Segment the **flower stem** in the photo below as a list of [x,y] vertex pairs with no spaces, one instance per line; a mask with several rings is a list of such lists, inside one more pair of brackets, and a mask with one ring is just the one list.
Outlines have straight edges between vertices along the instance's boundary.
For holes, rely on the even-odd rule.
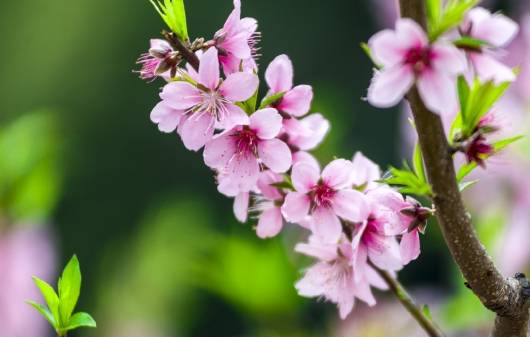
[[390,291],[394,294],[399,301],[430,337],[444,337],[445,335],[433,321],[416,303],[400,282],[387,272],[378,268],[370,263],[375,270],[382,278],[389,287]]
[[175,49],[179,52],[183,59],[185,59],[197,72],[198,70],[200,61],[198,57],[172,32],[163,31],[162,34],[165,38],[172,46]]

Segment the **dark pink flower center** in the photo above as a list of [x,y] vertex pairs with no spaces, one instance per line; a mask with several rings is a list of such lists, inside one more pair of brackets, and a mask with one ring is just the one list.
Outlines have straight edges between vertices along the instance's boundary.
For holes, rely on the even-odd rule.
[[316,206],[330,206],[332,200],[336,193],[336,190],[327,185],[325,182],[320,182],[315,186],[313,187],[310,193],[313,201]]
[[468,162],[474,162],[481,166],[485,166],[484,159],[494,153],[494,147],[490,144],[489,144],[484,136],[480,135],[473,140],[468,146],[466,150],[466,155]]
[[233,134],[233,137],[235,137],[235,147],[237,155],[247,155],[252,154],[257,157],[257,148],[259,139],[255,131],[245,126],[240,130]]
[[419,46],[409,49],[405,57],[404,63],[411,66],[415,72],[419,73],[426,69],[431,67],[431,65],[434,55],[431,49],[432,48]]

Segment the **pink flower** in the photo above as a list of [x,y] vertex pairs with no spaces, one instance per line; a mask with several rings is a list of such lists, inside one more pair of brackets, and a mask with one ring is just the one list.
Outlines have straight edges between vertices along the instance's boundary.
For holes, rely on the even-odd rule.
[[375,181],[381,179],[381,172],[379,166],[372,161],[366,157],[360,152],[357,152],[354,156],[352,161],[353,165],[353,176],[352,180],[353,186],[357,189],[361,188],[366,191],[375,188],[380,185]]
[[292,159],[290,150],[284,142],[276,138],[280,131],[282,124],[282,118],[275,109],[267,108],[255,112],[250,118],[248,125],[239,125],[217,136],[205,145],[204,158],[206,165],[223,173],[220,183],[233,187],[232,189],[241,192],[247,192],[254,188],[258,179],[261,166],[265,166],[275,173],[285,173],[291,166]]
[[397,21],[395,31],[389,30],[384,30],[376,34],[368,41],[375,59],[383,68],[375,73],[368,91],[368,101],[373,105],[381,108],[394,106],[398,103],[415,83],[421,97],[428,108],[439,114],[452,112],[456,109],[457,103],[455,78],[457,74],[462,73],[466,68],[466,63],[462,53],[453,46],[442,42],[430,44],[426,35],[419,25],[410,19],[401,19]]
[[165,101],[161,101],[154,107],[150,115],[151,121],[156,124],[158,124],[159,131],[166,133],[170,133],[174,131],[178,126],[181,120],[185,113],[185,110],[179,110],[171,108]]
[[284,128],[286,141],[293,150],[300,151],[309,151],[315,149],[323,140],[330,128],[330,124],[328,120],[319,113],[314,113],[300,120],[293,118],[284,119]]
[[316,264],[307,269],[303,278],[296,283],[296,288],[301,296],[310,297],[322,297],[331,302],[337,304],[341,318],[345,319],[352,310],[355,302],[355,298],[360,299],[371,306],[375,305],[376,301],[371,291],[371,285],[382,289],[386,289],[385,283],[371,267],[367,267],[363,274],[359,274],[352,266],[353,253],[351,244],[343,238],[340,243],[331,244],[323,242],[316,236],[312,236],[307,244],[298,244],[295,249],[299,252],[316,258],[319,260]]
[[256,64],[254,60],[256,56],[256,45],[259,41],[260,34],[257,31],[257,21],[252,18],[245,18],[241,19],[241,4],[240,0],[234,0],[234,9],[225,23],[223,28],[216,32],[214,39],[216,48],[219,50],[219,59],[223,67],[225,74],[228,74],[240,71],[240,65],[243,64],[243,70],[249,70],[256,69]]
[[478,7],[469,11],[465,22],[462,27],[463,34],[479,40],[485,41],[489,44],[482,48],[466,50],[467,55],[473,66],[476,73],[481,81],[485,81],[492,80],[497,83],[512,81],[516,79],[514,72],[510,68],[496,60],[493,53],[494,50],[506,46],[516,35],[518,31],[518,24],[506,16],[499,14],[491,14],[488,10]]
[[162,76],[167,79],[169,76],[168,72],[171,68],[176,67],[176,60],[172,58],[174,52],[169,43],[164,40],[158,39],[150,39],[150,48],[148,52],[141,55],[136,63],[142,66],[141,70],[137,71],[139,74],[141,79],[152,81],[158,76]]
[[352,162],[342,159],[337,159],[328,164],[323,170],[321,176],[318,168],[305,162],[295,165],[292,170],[291,178],[296,191],[288,193],[281,211],[287,220],[295,223],[305,219],[310,213],[314,225],[313,232],[321,237],[327,242],[336,243],[342,233],[342,226],[340,218],[348,221],[357,222],[362,221],[362,215],[361,210],[364,206],[364,194],[351,189]]
[[215,127],[229,129],[235,125],[248,123],[248,117],[244,111],[233,102],[244,101],[251,97],[257,89],[259,81],[256,75],[244,72],[230,74],[222,83],[219,77],[219,64],[216,48],[211,48],[202,56],[199,68],[199,83],[195,85],[185,81],[177,81],[167,84],[160,95],[166,105],[176,110],[184,110],[185,114],[181,119],[178,127],[178,131],[186,148],[196,151],[203,147],[213,136]]
[[287,55],[279,55],[270,63],[265,73],[265,78],[269,88],[268,96],[283,93],[283,97],[272,105],[281,112],[296,117],[304,116],[309,110],[313,97],[313,92],[311,86],[305,85],[300,85],[293,87],[293,66]]

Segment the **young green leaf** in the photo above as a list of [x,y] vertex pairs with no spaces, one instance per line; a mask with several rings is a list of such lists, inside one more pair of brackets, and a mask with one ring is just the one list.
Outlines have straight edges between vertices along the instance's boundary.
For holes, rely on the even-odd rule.
[[440,0],[436,1],[428,0],[427,5],[428,23],[429,37],[431,41],[435,41],[437,39],[443,34],[461,24],[467,12],[481,1],[479,0],[449,0],[443,9],[441,9]]
[[259,90],[256,90],[256,91],[253,96],[252,96],[247,100],[243,102],[238,102],[235,104],[240,107],[249,115],[256,111],[256,108],[258,93]]
[[508,146],[509,145],[525,137],[521,135],[520,135],[518,136],[517,136],[509,138],[494,142],[493,144],[494,152],[496,153],[502,150]]
[[361,48],[372,62],[374,64],[375,68],[380,69],[382,68],[382,65],[378,64],[378,62],[374,59],[373,54],[368,44],[364,42],[363,41],[360,45]]
[[149,0],[159,14],[167,25],[177,36],[180,40],[184,41],[189,40],[184,2],[184,0],[163,0],[164,2],[162,4],[161,0]]
[[483,40],[477,39],[467,36],[463,36],[458,39],[454,40],[453,43],[456,47],[468,50],[476,50],[480,51],[482,47],[486,47],[490,45],[489,42]]
[[397,187],[400,192],[404,194],[412,194],[420,196],[428,196],[432,194],[430,185],[417,176],[416,173],[411,170],[408,164],[404,163],[404,169],[398,169],[394,167],[391,167],[388,173],[389,176],[383,179],[382,182],[388,184],[388,185]]
[[423,182],[427,182],[427,179],[425,173],[423,159],[421,149],[418,142],[418,144],[416,144],[413,156],[413,166],[417,177]]
[[477,164],[474,162],[470,162],[472,163],[469,163],[462,165],[458,171],[457,176],[457,180],[459,183],[468,175],[477,167]]
[[37,310],[50,324],[56,331],[57,329],[57,323],[52,313],[47,308],[40,304],[33,301],[26,301],[26,303],[27,303]]
[[79,262],[75,254],[68,263],[64,270],[59,280],[58,285],[59,298],[60,300],[59,309],[61,320],[65,325],[68,322],[73,311],[77,303],[80,294],[81,284],[81,275]]
[[470,181],[464,182],[459,183],[459,188],[460,192],[462,192],[468,188],[474,185],[480,181],[478,180],[474,180]]
[[65,328],[66,331],[75,329],[81,327],[87,327],[96,328],[97,326],[95,320],[87,313],[82,312],[78,312],[71,316],[71,317],[68,324]]
[[52,315],[57,318],[59,317],[59,300],[58,296],[52,286],[37,277],[33,277],[34,282],[39,289]]
[[282,93],[277,93],[266,97],[264,98],[263,99],[260,105],[259,109],[262,109],[266,107],[274,104],[281,100],[285,94],[285,92],[280,92]]

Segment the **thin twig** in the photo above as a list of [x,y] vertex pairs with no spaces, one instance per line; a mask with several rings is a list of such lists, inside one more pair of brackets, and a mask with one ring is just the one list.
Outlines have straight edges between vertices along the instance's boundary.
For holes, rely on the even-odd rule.
[[171,32],[163,31],[162,34],[171,46],[179,52],[183,59],[184,59],[198,72],[200,60],[189,48],[185,46],[175,34]]
[[371,265],[382,278],[389,287],[390,291],[394,294],[399,301],[430,337],[445,337],[444,333],[439,328],[425,313],[416,303],[412,297],[401,284],[400,282],[387,272],[378,268],[374,265],[370,263]]

